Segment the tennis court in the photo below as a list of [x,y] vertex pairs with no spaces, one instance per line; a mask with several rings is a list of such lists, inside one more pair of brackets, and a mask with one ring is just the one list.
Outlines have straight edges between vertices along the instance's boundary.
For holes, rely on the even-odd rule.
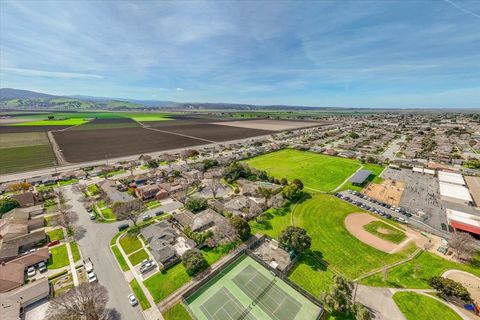
[[243,255],[192,294],[186,298],[186,303],[197,320],[239,320],[243,319],[250,320],[262,319],[273,320],[289,320],[294,319],[311,320],[318,319],[322,311],[320,307],[304,296],[272,272],[247,255]]

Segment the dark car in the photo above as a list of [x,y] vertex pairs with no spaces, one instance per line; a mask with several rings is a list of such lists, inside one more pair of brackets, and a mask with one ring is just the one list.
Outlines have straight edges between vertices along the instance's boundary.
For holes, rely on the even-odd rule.
[[165,212],[162,210],[160,210],[156,212],[155,215],[158,216],[163,214]]
[[123,225],[119,225],[118,228],[119,231],[122,231],[130,227],[129,226],[128,224],[121,224]]

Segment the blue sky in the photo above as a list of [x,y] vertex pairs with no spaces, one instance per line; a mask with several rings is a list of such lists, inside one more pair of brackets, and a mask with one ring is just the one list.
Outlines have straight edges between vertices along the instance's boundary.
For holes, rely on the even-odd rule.
[[224,102],[262,104],[281,104],[332,107],[480,107],[480,1],[437,0],[433,1],[302,1],[151,2],[147,1],[38,1],[0,1],[0,86],[26,89],[55,94],[70,94],[193,102]]

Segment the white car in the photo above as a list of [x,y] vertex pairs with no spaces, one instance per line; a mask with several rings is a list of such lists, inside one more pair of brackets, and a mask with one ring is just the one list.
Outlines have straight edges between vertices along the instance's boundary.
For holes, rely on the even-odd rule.
[[129,303],[130,301],[131,306],[135,306],[139,303],[138,302],[134,294],[132,293],[128,295]]
[[32,277],[36,274],[36,270],[35,267],[32,266],[28,268],[27,271],[27,275],[28,277]]
[[97,279],[96,274],[92,271],[90,272],[88,272],[87,275],[89,283],[91,283],[97,281]]

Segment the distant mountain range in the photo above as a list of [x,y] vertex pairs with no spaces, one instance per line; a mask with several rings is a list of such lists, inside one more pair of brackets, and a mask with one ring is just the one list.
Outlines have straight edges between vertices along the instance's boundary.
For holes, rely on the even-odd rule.
[[[82,95],[60,96],[46,94],[32,91],[8,88],[0,88],[0,109],[6,109],[43,110],[47,109],[60,110],[80,110],[91,109],[114,110],[150,110],[162,108],[167,109],[190,110],[223,110],[227,109],[238,110],[284,110],[288,109],[297,110],[312,110],[313,107],[273,105],[269,106],[260,106],[245,104],[217,103],[181,103],[172,101],[144,100],[119,98],[99,97]],[[313,108],[331,110],[337,108]]]

